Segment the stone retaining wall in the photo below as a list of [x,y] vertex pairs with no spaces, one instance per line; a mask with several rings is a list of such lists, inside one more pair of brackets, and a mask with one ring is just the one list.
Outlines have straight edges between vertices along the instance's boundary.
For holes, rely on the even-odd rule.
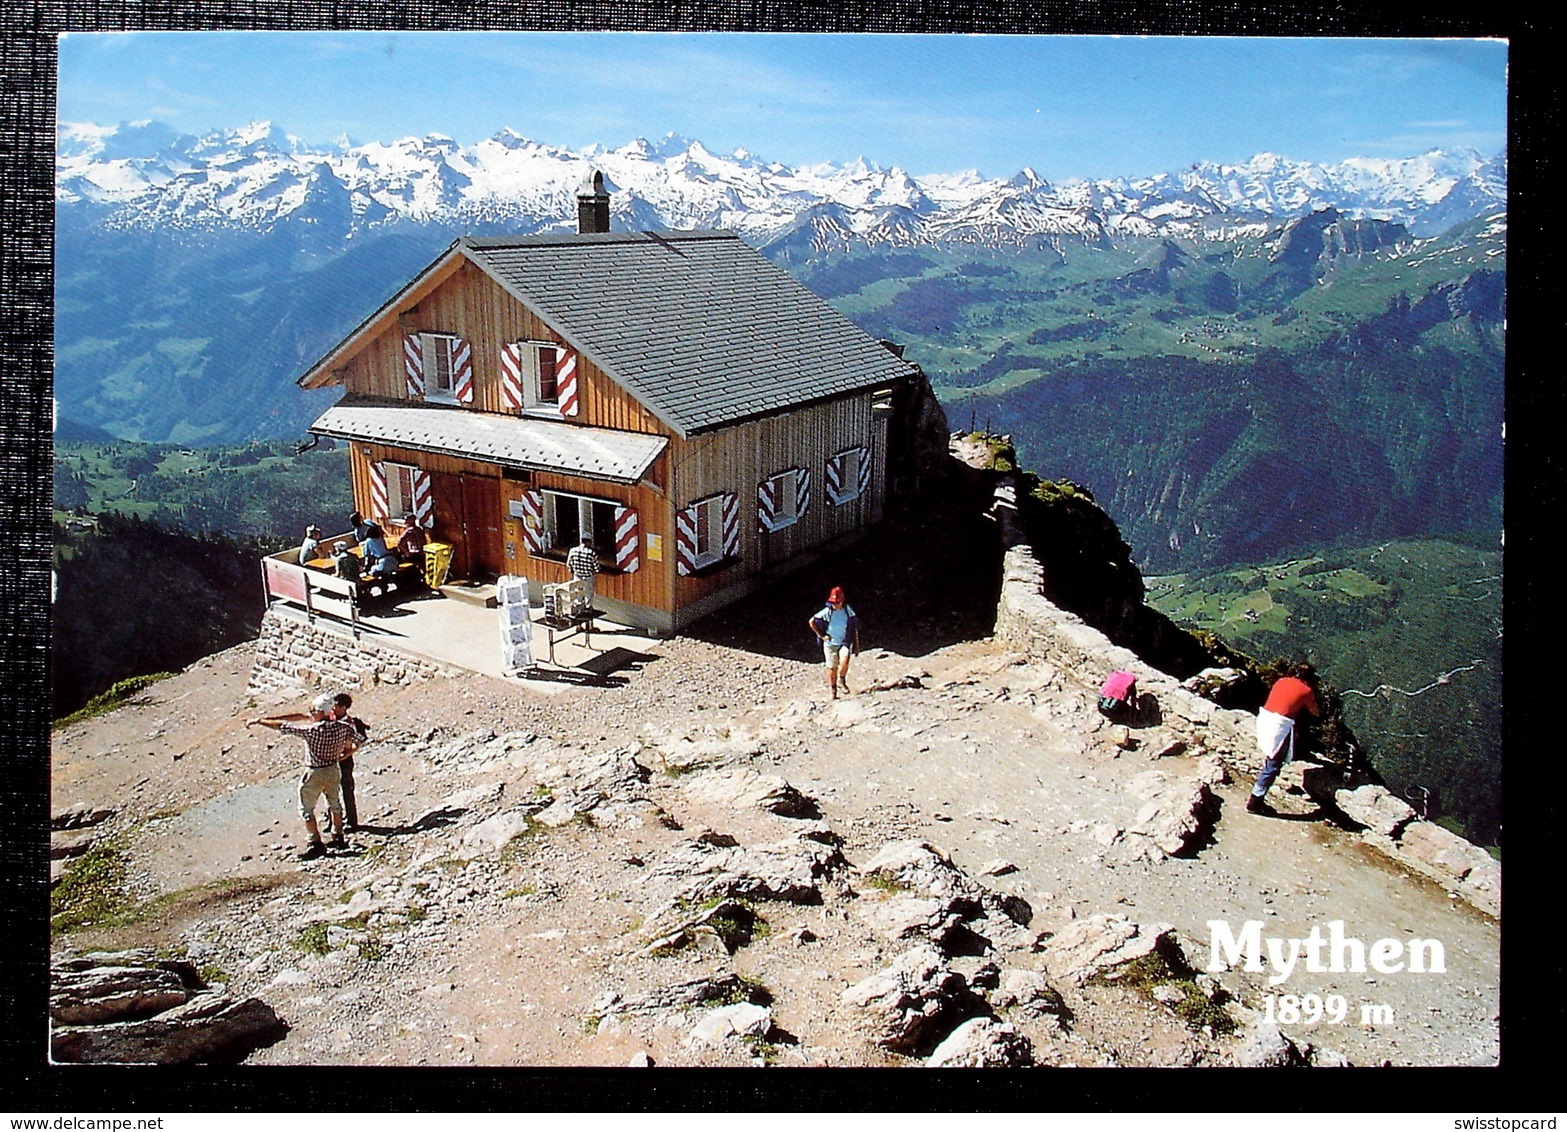
[[[1083,685],[1086,694],[1096,695],[1105,676],[1115,668],[1137,673],[1139,693],[1151,693],[1157,701],[1162,723],[1187,732],[1230,767],[1253,778],[1261,767],[1253,713],[1224,709],[1182,687],[1174,678],[1155,669],[1070,612],[1060,609],[1043,596],[1044,568],[1018,523],[1015,479],[1002,476],[995,491],[993,513],[1001,525],[1004,555],[995,629],[996,639],[1030,656],[1046,660]],[[1303,775],[1306,793],[1364,828],[1363,841],[1486,913],[1500,918],[1501,866],[1486,851],[1442,827],[1416,818],[1413,810],[1379,786],[1347,790],[1336,772]],[[1291,764],[1286,775],[1299,774],[1300,764]]]
[[1139,694],[1151,694],[1157,702],[1163,723],[1190,732],[1229,766],[1253,775],[1261,768],[1255,740],[1255,715],[1223,708],[1183,688],[1173,677],[1149,666],[1130,650],[1117,645],[1076,615],[1058,607],[1042,595],[1044,569],[1033,547],[1028,544],[1017,520],[1015,482],[1004,478],[997,489],[994,512],[1002,528],[1003,570],[995,629],[997,640],[1049,662],[1081,684],[1087,694],[1096,695],[1105,677],[1116,668],[1137,673]]
[[273,609],[264,614],[248,689],[253,693],[320,687],[360,689],[380,684],[398,684],[460,673],[458,669],[360,639],[356,641],[344,632]]

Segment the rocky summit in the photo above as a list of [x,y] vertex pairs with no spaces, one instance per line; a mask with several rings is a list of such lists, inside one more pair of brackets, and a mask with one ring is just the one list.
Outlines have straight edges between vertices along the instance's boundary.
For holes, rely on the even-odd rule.
[[[356,759],[361,824],[343,848],[306,862],[294,794],[300,743],[243,721],[304,703],[307,690],[252,691],[257,644],[234,647],[148,688],[115,712],[56,730],[54,748],[56,891],[53,1054],[56,1060],[240,1062],[270,1065],[529,1066],[1047,1066],[1490,1065],[1499,1061],[1498,910],[1461,886],[1483,863],[1444,874],[1400,850],[1416,823],[1382,797],[1345,796],[1356,821],[1311,784],[1320,767],[1294,763],[1273,793],[1278,816],[1248,815],[1244,723],[1208,718],[1150,675],[1164,710],[1131,726],[1102,718],[1085,667],[1099,662],[1087,627],[1057,627],[1061,648],[1033,646],[998,614],[993,632],[941,630],[941,592],[919,587],[894,625],[868,620],[849,695],[832,701],[810,650],[756,648],[740,629],[787,626],[778,608],[738,607],[726,623],[659,644],[658,657],[617,684],[536,690],[474,674],[365,681],[354,692],[375,741]],[[1266,948],[1331,926],[1339,948],[1364,940],[1367,963],[1271,963]],[[1389,966],[1379,941],[1439,943],[1443,969]]]

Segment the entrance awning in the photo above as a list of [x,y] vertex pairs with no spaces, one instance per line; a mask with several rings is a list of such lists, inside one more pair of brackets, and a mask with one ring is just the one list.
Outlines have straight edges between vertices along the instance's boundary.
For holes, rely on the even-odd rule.
[[639,481],[668,442],[666,437],[572,424],[560,421],[414,404],[356,403],[347,399],[322,414],[309,429],[319,435],[354,442],[366,441],[533,470],[562,472],[629,484]]

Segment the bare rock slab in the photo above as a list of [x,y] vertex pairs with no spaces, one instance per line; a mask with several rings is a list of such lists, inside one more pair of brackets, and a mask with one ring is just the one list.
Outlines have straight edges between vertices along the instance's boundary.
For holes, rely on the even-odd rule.
[[1011,1024],[986,1017],[977,1017],[962,1023],[938,1045],[926,1062],[927,1067],[942,1068],[964,1068],[1021,1067],[1033,1064],[1032,1043]]
[[932,947],[921,945],[904,952],[888,967],[847,988],[840,997],[844,1004],[863,1012],[873,1041],[887,1049],[899,1052],[911,1052],[929,1041],[964,1007],[971,993],[963,976],[949,967],[943,956]]
[[1101,913],[1070,922],[1048,942],[1044,952],[1044,962],[1050,977],[1058,982],[1082,986],[1095,976],[1131,962],[1173,943],[1173,927],[1168,924],[1140,925],[1126,917]]
[[1343,789],[1336,791],[1334,801],[1340,811],[1353,821],[1383,836],[1396,837],[1417,815],[1409,805],[1382,785],[1368,784],[1352,790]]
[[767,1007],[750,1003],[738,1003],[713,1009],[704,1013],[691,1030],[691,1039],[710,1046],[721,1045],[733,1038],[765,1038],[772,1029],[772,1013]]
[[93,1026],[56,1028],[51,1039],[51,1057],[58,1062],[172,1065],[236,1061],[255,1047],[280,1038],[287,1028],[272,1007],[255,997],[235,1000],[227,995],[203,993],[168,1011],[139,1022],[114,1022]]

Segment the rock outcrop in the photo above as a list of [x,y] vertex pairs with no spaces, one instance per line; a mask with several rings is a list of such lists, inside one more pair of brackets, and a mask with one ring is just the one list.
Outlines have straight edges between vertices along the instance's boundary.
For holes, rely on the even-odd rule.
[[156,959],[146,951],[118,952],[59,958],[51,968],[51,1056],[54,1061],[169,1065],[236,1062],[258,1047],[280,1039],[288,1029],[272,1008],[256,997],[233,998],[220,987],[207,987],[189,962]]

